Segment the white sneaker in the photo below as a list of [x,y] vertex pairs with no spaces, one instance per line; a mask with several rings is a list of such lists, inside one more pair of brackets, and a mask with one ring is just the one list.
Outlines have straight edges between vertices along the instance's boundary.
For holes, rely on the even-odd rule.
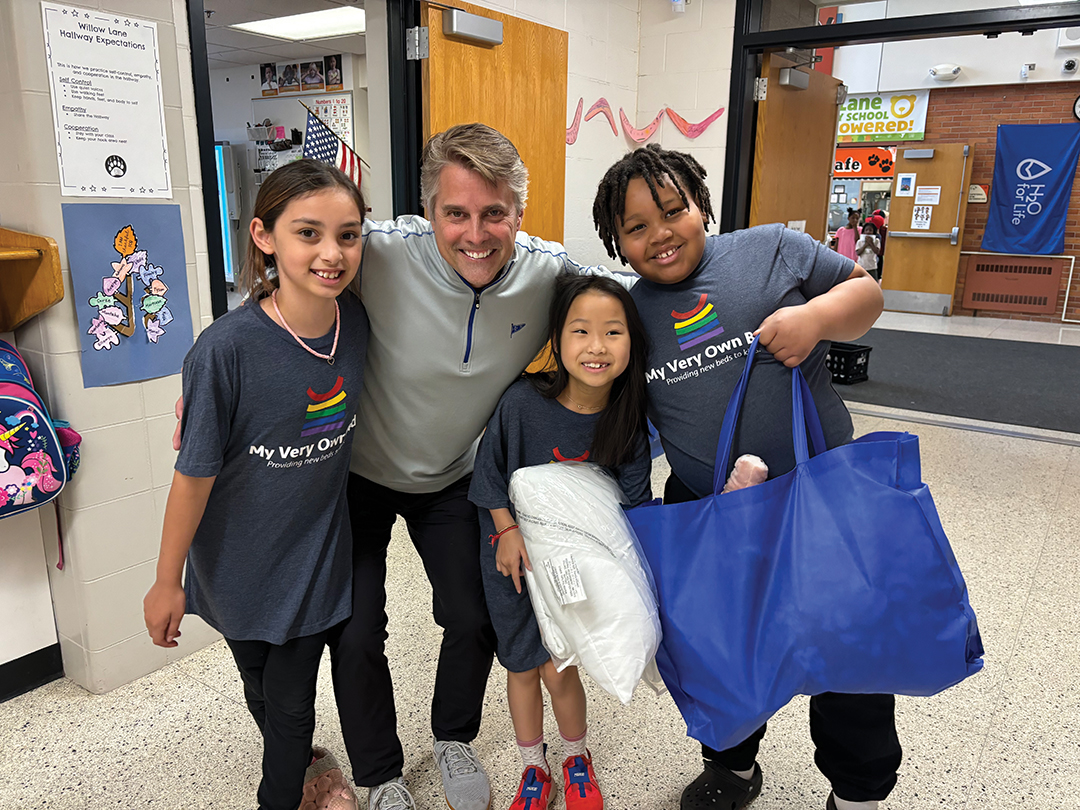
[[413,798],[406,788],[402,778],[400,777],[369,789],[369,797],[368,810],[416,810]]
[[435,741],[434,746],[435,757],[440,769],[446,801],[450,810],[488,810],[491,802],[490,784],[486,773],[474,748],[467,743]]

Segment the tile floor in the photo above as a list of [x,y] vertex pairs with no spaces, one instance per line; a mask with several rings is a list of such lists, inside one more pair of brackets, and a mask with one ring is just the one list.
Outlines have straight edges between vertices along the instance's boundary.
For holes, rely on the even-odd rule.
[[[979,426],[941,416],[938,424],[912,424],[904,411],[877,409],[855,416],[857,434],[878,430],[911,430],[921,436],[924,474],[967,580],[987,651],[985,671],[934,698],[899,698],[898,722],[905,753],[899,784],[882,809],[945,808],[949,810],[1080,809],[1080,625],[1074,615],[1080,587],[1080,447],[1021,435],[1000,435],[968,429]],[[131,808],[251,808],[258,777],[259,738],[242,702],[242,689],[227,649],[220,642],[129,685],[97,697],[63,679],[0,705],[0,810]],[[588,683],[592,748],[609,808],[676,808],[681,788],[699,772],[700,760],[670,699],[642,690],[626,708]],[[406,753],[406,778],[422,810],[445,808],[427,731],[438,631],[430,617],[430,594],[420,566],[399,522],[391,549],[389,582],[391,623],[388,650],[397,686],[399,726]],[[815,768],[807,727],[807,700],[800,697],[773,719],[760,756],[766,783],[754,810],[821,809],[829,787]],[[493,778],[494,810],[508,807],[519,768],[498,669],[489,685],[485,722],[476,744]],[[317,742],[344,754],[325,660],[318,703]],[[988,336],[1065,342],[1055,325],[1006,328],[1009,323],[968,318]],[[882,328],[963,329],[959,324],[886,314]],[[667,465],[661,457],[654,466],[654,481],[662,482]]]

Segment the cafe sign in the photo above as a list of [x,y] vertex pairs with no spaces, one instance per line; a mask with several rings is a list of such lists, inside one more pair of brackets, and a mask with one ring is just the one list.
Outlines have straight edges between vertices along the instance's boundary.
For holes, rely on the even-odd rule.
[[833,176],[838,179],[870,179],[889,180],[893,178],[896,158],[896,147],[862,146],[837,146]]
[[840,110],[837,137],[837,143],[881,142],[924,140],[929,94],[929,90],[907,92],[858,95],[850,95]]

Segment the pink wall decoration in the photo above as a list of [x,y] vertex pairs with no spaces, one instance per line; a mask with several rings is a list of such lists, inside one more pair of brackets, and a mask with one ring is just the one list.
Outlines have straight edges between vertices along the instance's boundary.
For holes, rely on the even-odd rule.
[[583,98],[579,98],[574,120],[571,126],[566,129],[566,141],[567,145],[571,145],[576,142],[578,136],[583,107]]
[[642,143],[648,139],[657,129],[665,111],[662,109],[648,126],[642,129],[637,129],[630,125],[629,121],[623,109],[620,107],[620,118],[625,134],[637,143]]
[[[722,107],[698,123],[690,123],[669,107],[663,107],[650,124],[642,129],[637,129],[631,125],[624,110],[620,107],[620,118],[624,133],[635,142],[642,143],[650,138],[656,131],[665,113],[684,136],[695,139],[724,114],[726,108]],[[610,103],[602,96],[590,108],[583,118],[586,122],[601,113],[605,114],[611,126],[614,135],[619,135]],[[583,97],[579,99],[573,123],[566,131],[566,144],[571,145],[577,141],[582,119]]]
[[600,97],[588,111],[585,117],[586,122],[602,112],[606,115],[612,129],[614,135],[618,136],[618,131],[612,110],[606,98]]
[[688,138],[695,139],[700,135],[716,120],[724,113],[725,109],[722,107],[702,121],[696,124],[691,124],[675,112],[670,108],[665,108],[668,116],[680,131]]

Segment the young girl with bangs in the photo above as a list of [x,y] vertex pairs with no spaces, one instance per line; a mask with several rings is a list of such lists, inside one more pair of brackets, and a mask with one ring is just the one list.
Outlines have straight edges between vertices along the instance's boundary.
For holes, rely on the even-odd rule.
[[647,344],[642,324],[628,292],[612,279],[595,276],[563,276],[558,279],[550,316],[550,341],[556,366],[554,373],[529,375],[513,384],[502,397],[479,445],[469,497],[479,507],[481,529],[491,542],[482,546],[481,563],[486,599],[498,639],[497,656],[507,671],[507,696],[524,770],[510,810],[547,810],[553,780],[543,736],[543,686],[549,694],[561,737],[563,790],[567,810],[603,810],[603,800],[586,743],[586,697],[575,666],[569,666],[559,673],[543,645],[524,579],[524,569],[532,569],[507,491],[511,475],[521,467],[568,460],[595,462],[612,472],[632,506],[651,499],[650,460],[645,412],[645,364]]
[[365,204],[359,188],[336,168],[311,160],[298,160],[274,171],[261,186],[256,200],[243,279],[250,301],[206,327],[183,363],[182,442],[166,507],[156,581],[144,599],[144,621],[155,645],[175,648],[183,614],[195,613],[224,636],[243,680],[246,702],[263,737],[262,776],[257,798],[261,810],[296,810],[309,804],[305,781],[325,772],[337,786],[332,797],[339,807],[356,807],[353,794],[325,751],[312,749],[317,674],[328,635],[351,615],[351,535],[345,495],[352,434],[363,378],[368,319],[361,301],[348,289],[359,269]]

